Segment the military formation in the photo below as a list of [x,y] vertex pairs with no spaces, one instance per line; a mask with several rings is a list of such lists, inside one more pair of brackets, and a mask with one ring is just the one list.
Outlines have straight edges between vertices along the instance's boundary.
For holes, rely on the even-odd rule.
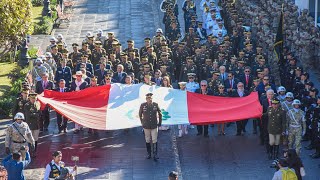
[[[253,119],[253,134],[259,134],[261,145],[265,145],[269,159],[277,159],[279,152],[279,147],[282,143],[287,148],[295,148],[298,154],[301,152],[301,141],[310,141],[310,145],[306,149],[316,149],[315,153],[310,156],[314,158],[320,158],[320,100],[317,90],[309,79],[308,68],[318,63],[320,54],[318,50],[320,39],[319,30],[311,25],[313,21],[305,10],[299,15],[296,6],[289,1],[284,1],[283,5],[272,0],[255,2],[243,0],[226,0],[222,1],[210,0],[202,0],[199,4],[191,0],[185,0],[182,5],[173,0],[164,0],[159,7],[164,14],[163,19],[164,29],[157,28],[153,37],[145,37],[143,47],[137,48],[133,39],[129,39],[123,44],[112,31],[105,34],[100,28],[95,32],[88,32],[82,42],[74,42],[69,48],[62,34],[50,38],[45,54],[37,58],[32,69],[32,80],[23,84],[14,106],[13,113],[18,115],[14,119],[17,127],[22,128],[25,136],[33,135],[28,139],[24,139],[13,126],[9,126],[6,142],[7,152],[19,149],[21,144],[31,143],[36,149],[39,133],[48,130],[50,108],[46,107],[40,110],[35,94],[41,94],[45,89],[61,92],[79,91],[87,88],[115,83],[130,84],[142,83],[183,90],[210,96],[235,97],[243,97],[248,95],[252,92],[258,92],[263,111],[262,119]],[[154,120],[159,109],[158,105],[152,102],[150,93],[147,97],[149,104],[145,103],[141,106],[139,115],[145,132],[146,144],[148,154],[147,158],[151,158],[151,148],[155,159],[157,161],[157,141],[158,129],[168,131],[168,127],[161,126],[161,120]],[[279,66],[273,47],[282,9],[286,20],[284,26],[285,39],[284,58],[283,66]],[[59,133],[66,132],[68,119],[57,113]],[[236,135],[241,136],[245,134],[248,120],[238,121]],[[199,125],[197,135],[209,136],[208,126]],[[179,125],[179,137],[188,134],[188,130],[194,126]],[[232,123],[218,125],[218,135],[226,135],[225,128],[230,127]],[[81,125],[76,124],[74,133],[78,133],[84,129]],[[179,13],[183,13],[183,22],[179,22]],[[87,133],[96,134],[95,130],[90,129]],[[16,121],[21,119],[26,121],[21,124]],[[151,121],[148,112],[153,111]]]

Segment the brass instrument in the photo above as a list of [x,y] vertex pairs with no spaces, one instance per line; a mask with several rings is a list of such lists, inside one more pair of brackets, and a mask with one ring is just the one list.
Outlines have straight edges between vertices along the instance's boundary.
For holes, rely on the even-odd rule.
[[176,4],[176,1],[178,0],[163,0],[160,5],[160,10],[163,12],[173,11],[173,9]]

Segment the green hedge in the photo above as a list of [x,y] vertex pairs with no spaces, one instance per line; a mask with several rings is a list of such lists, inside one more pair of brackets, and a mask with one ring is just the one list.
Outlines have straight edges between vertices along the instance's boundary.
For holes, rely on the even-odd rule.
[[40,19],[39,23],[34,23],[34,32],[32,33],[37,34],[50,34],[52,30],[54,21],[53,18],[45,16],[42,16],[41,21]]

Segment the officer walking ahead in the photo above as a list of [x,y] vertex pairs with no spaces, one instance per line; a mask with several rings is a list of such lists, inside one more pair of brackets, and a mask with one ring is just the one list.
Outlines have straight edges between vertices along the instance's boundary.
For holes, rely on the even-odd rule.
[[[9,154],[13,152],[17,152],[19,151],[30,143],[33,150],[35,142],[30,129],[27,123],[22,121],[25,119],[23,114],[19,112],[19,113],[16,114],[14,118],[15,122],[8,126],[5,139],[5,149],[7,154]],[[25,159],[25,154],[26,153],[22,154],[22,159]]]
[[[159,159],[157,155],[157,151],[158,147],[157,145],[158,127],[160,127],[162,122],[162,116],[161,111],[157,103],[153,102],[152,101],[152,93],[148,93],[147,95],[146,93],[146,100],[147,102],[141,104],[139,112],[139,115],[144,132],[145,136],[147,152],[147,159],[151,159],[151,141],[152,139],[153,153],[154,161],[156,161]],[[157,115],[158,113],[158,117],[157,119]]]

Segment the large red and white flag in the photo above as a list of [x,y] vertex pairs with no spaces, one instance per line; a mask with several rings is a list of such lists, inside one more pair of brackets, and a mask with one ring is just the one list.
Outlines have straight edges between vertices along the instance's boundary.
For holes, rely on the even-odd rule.
[[37,96],[42,104],[47,104],[61,114],[75,122],[90,128],[104,130],[112,130],[129,128],[141,126],[140,120],[138,114],[140,104],[146,101],[145,96],[149,92],[153,93],[153,101],[158,103],[162,112],[164,125],[189,124],[209,124],[225,122],[230,122],[252,118],[259,118],[262,113],[262,108],[259,102],[257,93],[251,93],[248,97],[236,98],[209,96],[173,89],[156,86],[150,86],[142,84],[129,85],[119,84],[114,84],[110,85],[89,88],[81,91],[64,93],[46,90],[43,96]]

